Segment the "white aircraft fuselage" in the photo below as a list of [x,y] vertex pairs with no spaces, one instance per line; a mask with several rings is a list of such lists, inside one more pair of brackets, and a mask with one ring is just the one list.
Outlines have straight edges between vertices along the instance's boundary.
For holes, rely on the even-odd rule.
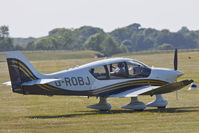
[[[115,58],[105,59],[93,62],[66,70],[50,74],[42,74],[37,71],[30,63],[21,52],[15,51],[13,52],[8,52],[6,54],[13,92],[22,94],[43,95],[61,95],[84,96],[111,97],[136,97],[139,95],[155,95],[162,94],[174,91],[179,89],[193,82],[192,80],[185,80],[180,82],[176,82],[176,79],[184,73],[177,70],[162,68],[149,67],[143,63],[133,59],[125,58]],[[97,105],[90,107],[97,109],[103,109]],[[127,108],[133,108],[128,106]]]

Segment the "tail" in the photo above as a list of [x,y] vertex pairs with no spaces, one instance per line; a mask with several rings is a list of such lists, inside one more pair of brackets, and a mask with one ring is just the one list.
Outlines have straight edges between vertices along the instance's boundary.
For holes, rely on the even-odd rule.
[[17,92],[22,91],[22,83],[38,79],[41,74],[34,68],[23,54],[19,51],[10,51],[12,52],[7,52],[6,55],[8,67],[11,81],[11,85],[12,85],[13,92]]

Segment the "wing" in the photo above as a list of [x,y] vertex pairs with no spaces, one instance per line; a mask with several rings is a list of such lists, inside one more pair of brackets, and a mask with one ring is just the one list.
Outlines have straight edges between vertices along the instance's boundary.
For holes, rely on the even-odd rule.
[[111,97],[136,97],[144,93],[154,90],[154,89],[160,87],[158,86],[144,86],[136,88],[126,91],[124,91],[124,92],[112,95],[108,96]]
[[161,86],[146,86],[138,87],[138,88],[126,91],[116,94],[108,96],[111,97],[136,97],[140,95],[152,95],[150,96],[157,94],[162,94],[172,92],[180,89],[192,83],[194,81],[192,80],[183,80],[183,81],[171,83]]
[[[24,86],[30,86],[34,85],[45,84],[50,83],[56,81],[60,81],[60,79],[36,79],[38,80],[34,80],[22,83],[21,85]],[[9,85],[7,86],[11,85],[11,81],[9,81],[2,84],[7,85]]]
[[167,84],[153,90],[143,93],[143,95],[147,95],[162,94],[171,92],[176,91],[183,88],[184,87],[192,83],[194,81],[192,80],[182,80],[184,81],[175,82]]

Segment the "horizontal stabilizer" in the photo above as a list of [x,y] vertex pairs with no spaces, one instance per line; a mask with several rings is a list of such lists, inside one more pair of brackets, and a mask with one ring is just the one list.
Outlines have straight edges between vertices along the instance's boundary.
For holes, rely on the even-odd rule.
[[9,86],[11,86],[11,81],[6,81],[8,82],[4,82],[3,84]]
[[45,84],[50,83],[55,81],[59,81],[61,79],[38,79],[36,80],[30,81],[22,83],[22,86],[30,86],[34,85]]

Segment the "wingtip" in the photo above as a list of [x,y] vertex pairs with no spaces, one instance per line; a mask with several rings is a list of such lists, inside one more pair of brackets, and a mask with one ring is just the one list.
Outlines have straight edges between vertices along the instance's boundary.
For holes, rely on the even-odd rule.
[[188,83],[193,83],[195,81],[191,79],[190,79],[186,81],[190,82]]

